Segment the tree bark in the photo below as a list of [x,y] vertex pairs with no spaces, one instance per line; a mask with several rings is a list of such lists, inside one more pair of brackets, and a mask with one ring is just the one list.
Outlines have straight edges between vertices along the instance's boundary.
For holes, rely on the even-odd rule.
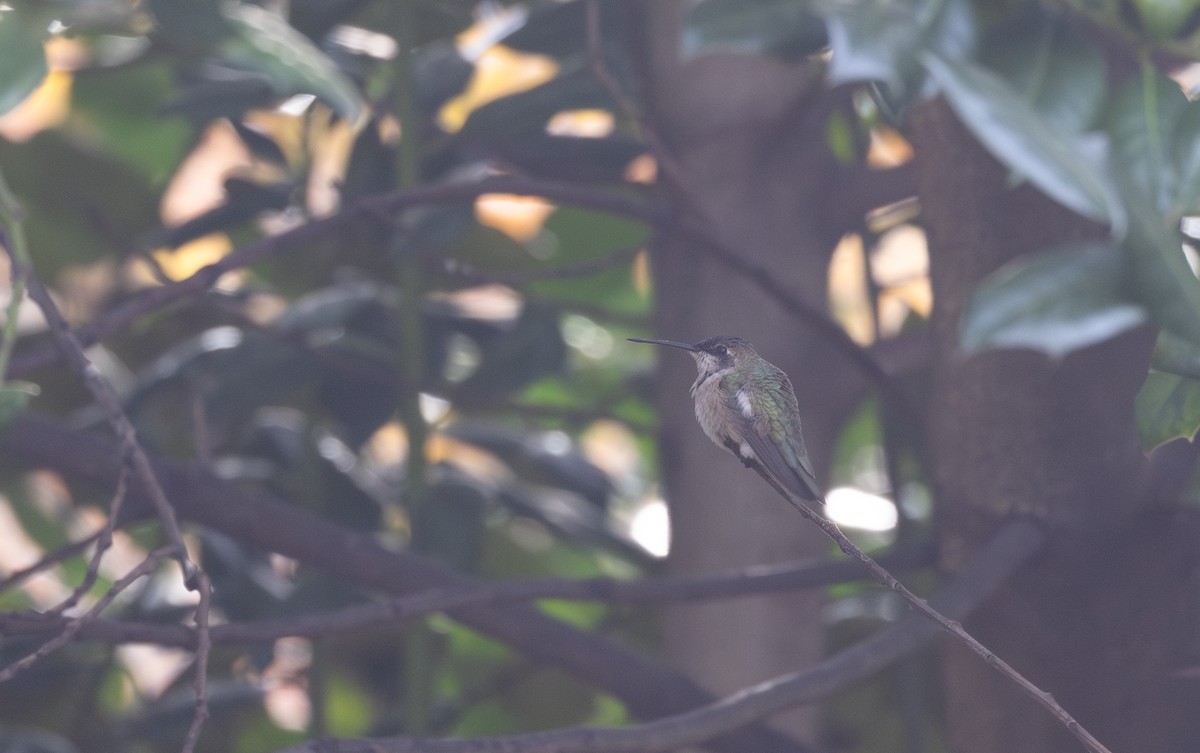
[[[684,227],[712,227],[712,241],[770,269],[795,294],[820,309],[825,308],[828,261],[834,245],[822,216],[834,165],[824,145],[824,113],[810,72],[763,58],[731,54],[709,55],[684,61],[678,55],[682,2],[660,2],[646,6],[645,63],[652,123],[672,164],[659,166],[668,197],[678,214],[677,225],[658,239],[654,259],[657,328],[660,336],[693,342],[715,334],[741,335],[752,342],[760,354],[789,373],[799,398],[805,433],[818,470],[826,468],[835,428],[864,387],[849,366],[809,328],[767,298],[754,283],[719,262]],[[658,401],[661,409],[660,461],[673,526],[669,568],[679,574],[821,555],[828,549],[822,537],[764,483],[706,437],[696,424],[688,389],[695,377],[694,362],[682,353],[662,352]],[[810,592],[670,608],[664,622],[668,656],[713,692],[724,693],[814,663],[822,656],[821,594]],[[804,709],[779,718],[777,724],[799,737],[814,738],[815,712]]]
[[[1005,170],[982,149],[941,100],[918,106],[911,121],[919,156],[918,187],[928,239],[933,290],[933,386],[928,426],[943,567],[953,571],[971,555],[1000,520],[1015,515],[1033,516],[1052,529],[1051,552],[1024,571],[966,625],[973,634],[1054,697],[1113,751],[1173,752],[1196,749],[1200,736],[1196,707],[1200,685],[1186,680],[1184,671],[1194,650],[1200,548],[1195,517],[1154,498],[1135,426],[1133,401],[1147,370],[1155,335],[1146,327],[1056,361],[1030,351],[992,351],[966,359],[956,350],[960,323],[970,293],[985,276],[1010,260],[1059,242],[1104,235],[1107,231],[1077,217],[1026,185],[1012,190]],[[952,646],[945,665],[950,750],[977,753],[1057,753],[1080,748],[1059,723],[1022,696],[974,656]]]

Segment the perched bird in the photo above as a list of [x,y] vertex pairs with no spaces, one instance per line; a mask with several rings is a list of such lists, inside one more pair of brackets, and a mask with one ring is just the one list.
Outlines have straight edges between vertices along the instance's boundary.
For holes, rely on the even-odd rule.
[[824,502],[803,439],[797,401],[790,380],[784,372],[758,355],[749,343],[738,337],[718,335],[693,344],[668,340],[629,338],[633,342],[662,345],[688,350],[696,362],[698,375],[691,389],[697,419],[707,436],[715,443],[730,450],[746,467],[754,469],[786,497],[790,494],[807,501]]

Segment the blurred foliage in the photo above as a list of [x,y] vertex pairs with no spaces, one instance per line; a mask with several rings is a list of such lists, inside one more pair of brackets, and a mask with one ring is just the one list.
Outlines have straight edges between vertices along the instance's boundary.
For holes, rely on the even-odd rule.
[[[198,458],[224,477],[265,489],[352,529],[372,531],[463,572],[490,577],[631,575],[655,564],[620,523],[648,490],[631,468],[604,471],[583,451],[578,438],[622,399],[629,368],[567,343],[560,323],[577,309],[593,320],[619,322],[606,343],[646,317],[650,302],[630,251],[646,241],[646,228],[611,216],[553,206],[531,237],[479,216],[468,201],[406,212],[396,244],[390,225],[369,218],[226,277],[218,291],[152,314],[109,339],[93,359],[115,385],[148,450],[181,458]],[[503,165],[623,188],[623,169],[643,149],[629,136],[548,135],[546,121],[564,109],[614,107],[588,75],[565,68],[542,87],[486,101],[457,133],[442,131],[438,111],[471,83],[480,51],[454,40],[475,21],[475,3],[416,4],[404,35],[396,34],[394,16],[380,3],[293,3],[287,18],[256,4],[156,0],[141,4],[99,1],[76,4],[18,3],[0,14],[0,109],[15,119],[36,117],[19,106],[53,68],[69,76],[65,115],[0,142],[0,166],[20,200],[38,274],[81,306],[76,318],[98,317],[167,277],[185,276],[227,249],[395,188],[398,99],[411,98],[420,122],[403,124],[426,145],[420,179],[431,184]],[[625,717],[619,705],[559,673],[525,667],[509,650],[443,621],[434,621],[423,661],[405,662],[410,628],[374,630],[312,646],[313,660],[283,678],[308,729],[343,735],[402,730],[405,720],[425,720],[428,732],[485,734]],[[19,724],[2,750],[176,750],[188,723],[186,674],[152,690],[118,650],[80,644],[0,688],[0,729]],[[359,602],[367,595],[302,566],[291,570],[228,536],[195,530],[219,615],[233,622],[309,613]],[[282,671],[278,653],[267,647],[217,650],[212,663],[212,719],[198,750],[268,751],[298,738],[254,689],[256,676]],[[77,515],[31,480],[13,477],[4,492],[26,537],[48,552],[72,540]],[[423,383],[408,384],[400,361],[406,324],[398,252],[418,256],[427,282],[418,312],[424,350]],[[414,497],[405,482],[406,428],[395,419],[402,395],[414,391],[429,405],[431,475]],[[101,422],[71,379],[52,368],[31,376],[43,388],[32,407],[89,425]],[[173,621],[188,610],[166,596],[160,575],[111,612],[113,617]],[[553,18],[513,25],[514,14],[501,10],[475,27],[484,37],[555,28]],[[589,604],[557,604],[556,617],[596,627],[610,611]],[[30,388],[13,382],[0,388],[5,417],[25,409]],[[82,580],[87,560],[73,556],[53,573],[66,584]],[[413,672],[429,674],[431,696],[410,698]],[[107,505],[101,494],[63,489],[79,505]],[[29,591],[6,591],[6,608],[32,607]],[[23,338],[17,356],[47,345],[47,332]],[[411,56],[410,80],[396,79],[396,54]],[[4,640],[5,657],[18,657],[32,642]],[[595,270],[558,279],[556,270],[585,262]],[[117,545],[135,550],[150,543],[121,535]],[[113,584],[106,569],[91,592]],[[645,402],[638,402],[642,429],[650,420]],[[50,699],[93,699],[78,707]]]
[[[615,343],[647,331],[650,295],[643,253],[651,230],[636,221],[577,207],[515,205],[498,219],[463,201],[407,209],[398,224],[370,212],[225,277],[215,290],[148,314],[92,351],[97,367],[118,387],[143,442],[156,453],[198,461],[222,475],[466,572],[486,578],[632,576],[655,571],[655,558],[631,539],[625,522],[651,494],[650,354]],[[262,4],[189,0],[12,2],[0,19],[0,168],[20,198],[37,272],[64,298],[75,321],[97,320],[151,288],[185,276],[233,248],[344,210],[396,188],[398,139],[420,144],[419,180],[427,187],[495,171],[568,180],[636,200],[646,195],[625,175],[644,150],[633,127],[588,69],[584,2],[475,7],[475,2],[413,2],[402,30],[385,2],[294,0],[285,18]],[[1179,222],[1200,209],[1200,110],[1148,60],[1153,52],[1196,58],[1195,4],[1103,3],[827,2],[705,0],[696,6],[681,44],[686,55],[736,51],[798,59],[832,49],[827,80],[871,93],[874,110],[829,123],[842,163],[864,161],[868,130],[895,126],[915,99],[941,91],[974,134],[1014,175],[1111,230],[1105,240],[1032,256],[980,286],[963,329],[965,348],[1028,347],[1059,357],[1150,320],[1163,329],[1154,375],[1137,407],[1148,445],[1194,434],[1200,423],[1200,288],[1180,252]],[[212,662],[212,714],[198,750],[250,753],[275,749],[308,734],[421,733],[485,735],[574,724],[626,722],[620,703],[552,670],[526,665],[507,648],[438,617],[418,630],[395,626],[317,642],[309,659],[284,660],[282,646],[218,650]],[[79,643],[0,688],[0,750],[175,750],[191,717],[186,675],[152,688],[122,651]],[[222,618],[244,620],[303,614],[359,602],[370,595],[216,533],[194,531]],[[25,538],[48,552],[90,529],[107,498],[48,479],[8,474],[1,489]],[[41,395],[13,382],[0,386],[0,424],[27,405],[87,427],[103,423],[72,377],[55,368],[30,375]],[[550,78],[514,94],[478,97],[457,131],[439,115],[480,79],[481,59],[502,48],[537,56]],[[565,621],[654,650],[650,618],[593,604],[553,603],[542,608]],[[631,62],[627,4],[601,3],[601,54],[624,92],[642,96]],[[845,425],[834,476],[853,483],[863,455],[882,443],[880,408],[871,402]],[[1103,50],[1070,13],[1118,30],[1147,64],[1117,88],[1109,84]],[[110,611],[114,617],[175,621],[187,612],[158,575]],[[426,448],[409,448],[397,406],[418,392],[432,433]],[[613,126],[599,137],[547,128],[559,115],[599,110]],[[69,78],[61,117],[26,109],[57,76]],[[887,743],[860,731],[834,720],[845,749],[882,750]],[[405,332],[422,333],[421,383],[404,366]],[[405,481],[406,458],[422,451],[432,470],[415,493]],[[421,273],[422,299],[411,307],[400,271],[415,258]],[[76,555],[54,571],[62,583],[79,583],[87,562]],[[45,606],[29,589],[0,595],[7,609]],[[851,718],[876,717],[891,695],[870,692]],[[262,687],[289,688],[290,716],[264,702]],[[17,357],[44,349],[51,338],[35,328],[20,342]],[[117,542],[133,552],[150,547],[153,535],[131,530]],[[30,640],[2,640],[5,663],[31,649]],[[21,136],[13,124],[40,119],[31,134]],[[98,594],[115,580],[106,569],[92,591]],[[921,481],[916,461],[905,464],[907,480]]]

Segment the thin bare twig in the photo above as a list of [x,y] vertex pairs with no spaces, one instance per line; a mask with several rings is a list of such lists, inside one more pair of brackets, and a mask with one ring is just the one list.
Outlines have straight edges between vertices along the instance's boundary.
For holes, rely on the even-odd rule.
[[[90,393],[107,415],[109,422],[121,441],[123,457],[129,462],[138,481],[152,501],[165,536],[183,572],[185,584],[190,590],[196,590],[195,578],[197,569],[189,556],[172,506],[161,487],[148,458],[136,438],[136,431],[121,407],[119,400],[112,388],[86,356],[83,347],[40,280],[31,270],[26,270],[29,296],[41,309],[65,358],[84,382]],[[22,262],[10,253],[14,268]]]
[[865,566],[880,583],[898,594],[924,616],[938,624],[983,660],[1020,688],[1027,695],[1050,712],[1079,740],[1093,753],[1112,753],[1075,720],[1048,692],[1042,690],[967,632],[958,621],[948,618],[927,602],[914,594],[881,565],[860,549],[843,534],[836,524],[812,510],[802,499],[763,475],[782,496],[835,542],[842,551]]
[[193,687],[195,708],[192,720],[182,748],[182,753],[193,753],[203,727],[209,716],[207,681],[209,656],[211,649],[210,613],[212,589],[208,575],[201,570],[197,574],[199,601],[197,605],[194,618],[196,626],[193,632],[195,636],[194,671]]
[[[101,529],[83,539],[66,545],[48,554],[34,564],[14,572],[6,578],[0,581],[0,592],[8,590],[19,585],[26,580],[40,572],[63,562],[69,558],[79,554],[98,541],[104,533],[104,528]],[[109,525],[106,520],[105,528]]]
[[[440,739],[401,737],[384,739],[314,740],[279,753],[652,753],[694,745],[780,711],[815,702],[874,673],[929,642],[937,633],[935,626],[920,616],[911,615],[893,625],[808,669],[768,681],[736,693],[714,703],[648,723],[624,728],[577,728],[503,737],[464,739]],[[960,619],[968,614],[1044,546],[1045,534],[1029,521],[1012,521],[1004,525],[972,561],[932,600],[942,611]]]
[[[8,365],[14,349],[18,330],[20,308],[24,295],[26,284],[25,276],[27,265],[13,264],[10,269],[9,300],[5,310],[6,317],[0,339],[0,384],[4,383]],[[18,204],[2,173],[0,173],[0,241],[9,251],[11,256],[24,260],[28,259],[28,253],[22,219],[22,209]]]
[[[470,579],[426,558],[384,547],[370,534],[352,532],[309,511],[290,505],[266,491],[247,489],[216,477],[196,465],[163,459],[155,462],[183,519],[234,536],[246,546],[277,552],[367,588],[394,595],[468,583]],[[534,662],[554,666],[621,699],[635,717],[656,718],[708,703],[712,697],[679,672],[644,657],[603,636],[582,631],[523,604],[466,606],[448,612],[449,617],[514,648]],[[110,437],[73,431],[49,419],[25,413],[0,438],[0,453],[11,461],[53,468],[79,482],[109,486],[116,481],[114,462],[120,450]],[[797,751],[797,742],[761,724],[751,724],[709,744],[713,750],[725,753]],[[152,510],[140,487],[131,487],[130,507],[136,504]]]
[[51,614],[61,615],[76,605],[79,601],[93,586],[98,578],[100,565],[104,555],[111,546],[114,532],[127,490],[128,466],[123,464],[109,508],[109,512],[105,524],[96,537],[96,548],[88,564],[84,578],[67,599],[47,612]]
[[114,584],[88,611],[79,617],[70,621],[56,637],[46,642],[34,652],[0,670],[0,683],[6,682],[43,659],[53,652],[71,642],[84,626],[97,618],[102,611],[108,607],[117,596],[138,580],[152,572],[166,556],[173,554],[173,547],[166,546],[152,552],[137,566]]

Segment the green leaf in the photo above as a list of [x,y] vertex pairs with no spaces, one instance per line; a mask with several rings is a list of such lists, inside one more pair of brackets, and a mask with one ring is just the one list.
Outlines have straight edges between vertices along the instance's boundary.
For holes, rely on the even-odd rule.
[[825,24],[810,8],[810,4],[793,0],[703,0],[692,9],[685,21],[681,46],[684,57],[693,57],[714,51],[725,50],[754,54],[779,53],[791,57],[803,56],[820,51],[828,42]]
[[1176,83],[1168,77],[1148,70],[1147,74],[1121,88],[1113,98],[1106,114],[1105,125],[1111,140],[1115,165],[1137,193],[1148,195],[1158,211],[1167,215],[1167,222],[1177,222],[1183,215],[1200,211],[1200,123],[1200,104],[1190,102]]
[[39,86],[48,72],[43,45],[43,41],[47,38],[49,19],[42,13],[19,6],[6,11],[0,11],[0,64],[0,115],[12,110]]
[[[555,265],[566,265],[600,258],[621,250],[640,246],[647,241],[649,233],[645,224],[624,218],[570,207],[561,207],[551,215],[544,227],[546,237],[556,250],[552,260]],[[579,280],[563,279],[540,280],[529,285],[528,289],[542,298],[557,302],[568,308],[573,304],[630,314],[644,314],[649,306],[648,299],[634,288],[631,263],[609,268],[589,277],[587,285],[581,285]]]
[[540,303],[526,302],[520,316],[514,325],[500,336],[480,343],[480,364],[476,371],[454,391],[455,400],[468,404],[478,404],[496,400],[523,387],[538,378],[562,370],[565,364],[566,349],[560,329],[558,313],[554,308]]
[[1025,15],[989,35],[980,52],[980,61],[1007,81],[1054,130],[1069,134],[1083,133],[1095,124],[1107,97],[1106,60],[1095,45],[1075,27],[1062,23],[1058,15],[1048,19],[1044,14]]
[[1158,336],[1151,366],[1154,370],[1195,379],[1200,379],[1200,348],[1197,344],[1178,336],[1167,330],[1161,330]]
[[239,69],[267,76],[276,92],[283,97],[299,94],[312,94],[323,100],[345,119],[354,123],[363,112],[363,105],[355,86],[313,43],[293,28],[281,17],[260,7],[247,4],[237,4],[226,11],[232,32],[218,47],[218,55],[225,62]]
[[1135,404],[1137,421],[1143,447],[1148,451],[1177,438],[1191,439],[1200,427],[1200,380],[1192,379],[1171,374],[1151,372],[1138,395]]
[[36,396],[39,392],[37,385],[25,382],[8,382],[0,386],[0,430],[4,429],[7,425],[24,411],[32,397]]
[[355,679],[340,671],[329,672],[324,679],[324,695],[325,705],[322,710],[325,716],[324,725],[329,734],[349,737],[363,734],[369,729],[372,719],[372,696]]
[[[586,3],[575,2],[527,3],[529,14],[523,25],[501,39],[505,46],[516,50],[562,59],[579,58],[588,50]],[[611,47],[626,52],[630,28],[630,9],[621,3],[597,3],[600,14],[600,39],[606,48]]]
[[873,0],[856,0],[849,3],[820,3],[816,9],[826,15],[830,45],[833,51],[829,73],[831,83],[873,81],[884,85],[887,102],[894,107],[902,107],[918,95],[924,86],[925,76],[919,57],[921,51],[936,51],[951,59],[966,57],[975,44],[977,26],[971,4],[960,0],[936,1],[896,0],[882,4]]
[[967,307],[962,335],[962,348],[970,353],[993,347],[1014,347],[1035,349],[1056,357],[1110,338],[1145,321],[1146,311],[1127,297],[1122,287],[1123,257],[1115,246],[1103,242],[1048,251],[1017,260],[994,273],[977,288]]
[[1130,216],[1129,234],[1124,244],[1128,252],[1134,293],[1162,328],[1191,343],[1200,345],[1200,284],[1183,254],[1179,222],[1184,213],[1195,210],[1200,190],[1200,109],[1188,101],[1172,81],[1146,67],[1141,78],[1123,88],[1113,99],[1104,122],[1113,144],[1113,167],[1119,189]]
[[25,227],[34,261],[44,279],[52,280],[64,267],[95,262],[102,258],[122,259],[136,244],[136,238],[159,227],[158,196],[143,175],[97,148],[94,140],[81,139],[66,129],[50,129],[21,144],[0,141],[0,163],[25,212]]
[[177,93],[172,66],[165,61],[133,65],[105,71],[104,75],[77,76],[72,84],[71,101],[72,123],[87,131],[90,145],[118,158],[157,185],[163,185],[178,166],[186,152],[194,143],[193,130],[180,118],[162,118],[163,109]]
[[1155,322],[1165,329],[1193,343],[1200,344],[1200,284],[1184,256],[1179,230],[1151,206],[1149,196],[1123,185],[1123,192],[1131,219],[1129,234],[1123,245],[1127,250],[1132,281],[1131,292],[1150,312]]
[[1198,0],[1133,0],[1132,4],[1136,9],[1143,26],[1150,37],[1157,40],[1171,39],[1185,26],[1194,12],[1200,7]]
[[1087,141],[1058,132],[1016,91],[1002,78],[978,65],[965,61],[951,61],[937,54],[927,53],[921,56],[924,65],[941,87],[948,101],[964,124],[997,159],[1031,181],[1050,197],[1084,216],[1109,223],[1118,237],[1125,233],[1127,222],[1125,211],[1116,198],[1116,192],[1099,166],[1105,163],[1107,146],[1101,135],[1090,137]]

